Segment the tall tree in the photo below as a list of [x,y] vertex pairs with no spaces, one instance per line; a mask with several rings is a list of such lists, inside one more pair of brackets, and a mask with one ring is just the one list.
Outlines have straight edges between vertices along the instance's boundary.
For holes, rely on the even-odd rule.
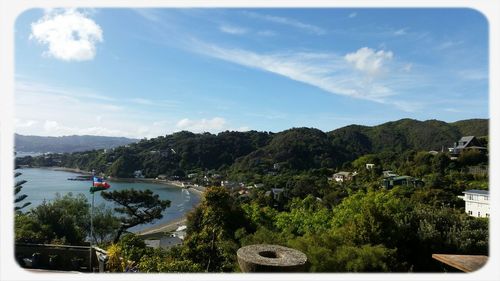
[[101,195],[105,200],[113,202],[119,206],[115,208],[116,213],[124,215],[120,217],[121,225],[116,234],[114,241],[114,244],[118,242],[121,235],[128,229],[137,225],[149,223],[157,219],[161,219],[163,216],[163,211],[170,206],[171,200],[161,200],[157,194],[154,194],[150,189],[142,190],[128,189],[126,190],[119,190],[111,192],[102,192]]
[[[19,203],[25,199],[26,199],[27,195],[25,194],[19,194],[24,186],[21,186],[27,182],[26,180],[15,181],[14,192],[14,197],[15,195],[14,204],[15,204]],[[32,203],[30,202],[25,202],[21,205],[19,205],[15,206],[15,211],[19,211],[24,208],[30,205]],[[19,177],[22,173],[18,172],[16,172],[14,176],[15,178]]]

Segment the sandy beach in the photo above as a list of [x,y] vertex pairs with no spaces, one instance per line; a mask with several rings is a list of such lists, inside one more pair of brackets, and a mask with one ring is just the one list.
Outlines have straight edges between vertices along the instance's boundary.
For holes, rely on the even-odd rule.
[[176,219],[165,224],[157,225],[152,226],[146,229],[136,232],[135,234],[142,236],[143,236],[160,233],[171,232],[175,231],[179,226],[187,225],[186,224],[187,220],[185,215],[183,217]]
[[78,169],[76,168],[57,167],[37,167],[41,169],[47,168],[45,169],[51,169],[57,171],[64,171],[77,173],[82,174],[86,174],[90,175],[93,173],[88,171]]
[[[167,223],[163,224],[154,225],[146,229],[136,232],[137,235],[144,236],[155,234],[175,231],[179,226],[186,225],[187,219],[187,213],[181,217],[173,220]],[[195,187],[186,188],[189,190],[189,191],[200,196],[202,196],[204,192],[205,187],[197,187],[201,189],[199,189],[193,188]]]

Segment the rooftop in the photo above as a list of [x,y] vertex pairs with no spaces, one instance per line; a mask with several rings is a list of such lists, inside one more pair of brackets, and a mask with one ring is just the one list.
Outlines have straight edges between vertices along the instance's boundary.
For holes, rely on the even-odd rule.
[[464,272],[472,272],[477,270],[484,266],[488,260],[488,256],[480,255],[463,255],[441,254],[432,254],[432,258],[437,260],[443,263],[458,269]]
[[462,193],[467,194],[476,194],[485,195],[489,195],[489,191],[487,190],[479,190],[474,189],[470,190],[467,190]]

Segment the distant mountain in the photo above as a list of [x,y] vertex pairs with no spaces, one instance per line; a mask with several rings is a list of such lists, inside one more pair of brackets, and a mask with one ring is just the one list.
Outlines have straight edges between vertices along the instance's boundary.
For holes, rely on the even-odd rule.
[[122,137],[115,137],[93,136],[87,135],[79,136],[75,135],[71,136],[54,137],[38,136],[28,136],[16,134],[15,137],[15,151],[44,153],[48,152],[57,153],[66,153],[99,149],[112,148],[137,142],[139,140]]

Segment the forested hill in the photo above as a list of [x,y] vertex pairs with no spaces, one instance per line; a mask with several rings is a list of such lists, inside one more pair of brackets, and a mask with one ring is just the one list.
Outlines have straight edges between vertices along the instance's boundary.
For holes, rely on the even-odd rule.
[[[463,136],[472,135],[479,137],[488,136],[488,119],[474,119],[448,123],[436,120],[420,121],[408,118],[371,127],[367,126],[351,125],[326,133],[320,130],[311,128],[294,128],[277,133],[251,131],[247,132],[223,132],[216,135],[208,133],[198,134],[187,132],[180,132],[134,143],[126,147],[119,147],[105,153],[98,150],[55,156],[51,158],[43,157],[22,160],[21,164],[28,164],[44,166],[58,165],[90,170],[95,169],[109,175],[121,177],[131,177],[134,171],[141,170],[146,177],[155,177],[161,173],[169,176],[176,175],[183,177],[192,172],[212,170],[229,174],[265,174],[271,171],[286,170],[304,171],[312,169],[337,168],[347,162],[352,161],[362,155],[376,153],[388,153],[396,155],[411,151],[446,150]],[[487,138],[483,138],[483,142],[487,143]]]
[[408,150],[435,150],[440,151],[449,147],[462,136],[469,136],[484,137],[488,136],[488,119],[476,119],[464,120],[452,123],[435,120],[420,121],[411,119],[403,119],[393,122],[389,122],[376,126],[370,127],[353,125],[345,127],[327,133],[332,140],[333,145],[345,154],[356,157],[368,153],[378,153],[384,151],[402,152]]
[[129,144],[138,141],[137,139],[132,139],[121,137],[115,137],[93,136],[87,135],[79,136],[75,135],[71,136],[54,137],[38,136],[30,136],[15,134],[15,151],[47,153],[45,152],[62,153],[82,151],[86,151],[96,149],[102,149],[115,147]]

